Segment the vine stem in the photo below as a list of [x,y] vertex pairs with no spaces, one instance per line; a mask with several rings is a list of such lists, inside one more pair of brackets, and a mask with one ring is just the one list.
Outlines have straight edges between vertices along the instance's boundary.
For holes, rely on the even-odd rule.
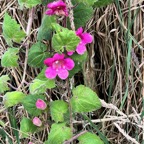
[[21,83],[18,87],[17,90],[19,90],[21,88],[25,81],[27,67],[28,55],[29,41],[29,35],[31,31],[33,19],[34,10],[36,9],[33,8],[29,10],[29,17],[27,26],[26,30],[26,34],[28,38],[28,40],[26,46],[25,60],[24,63],[24,70],[22,79]]
[[64,144],[71,144],[69,143],[76,139],[80,136],[87,132],[87,130],[84,131],[76,135],[67,141],[64,142]]
[[73,6],[71,2],[71,0],[66,0],[67,5],[69,12],[69,17],[72,30],[75,31],[74,17],[73,14]]
[[68,93],[68,99],[69,105],[70,119],[70,127],[73,134],[73,122],[72,109],[70,102],[71,94],[71,92],[69,84],[69,79],[67,79],[67,83]]
[[[71,28],[74,32],[75,30],[74,18],[73,13],[73,6],[71,2],[71,0],[66,0],[67,7],[69,11],[69,16],[68,14],[71,26]],[[71,93],[71,89],[69,83],[70,85],[69,80],[70,79],[67,79],[68,93],[68,100],[69,104],[70,118],[70,125],[72,133],[73,133],[73,121],[72,108],[70,103]],[[69,144],[70,142],[73,143],[73,140],[77,138],[79,135],[74,136],[72,139],[71,139],[65,142],[64,144]]]

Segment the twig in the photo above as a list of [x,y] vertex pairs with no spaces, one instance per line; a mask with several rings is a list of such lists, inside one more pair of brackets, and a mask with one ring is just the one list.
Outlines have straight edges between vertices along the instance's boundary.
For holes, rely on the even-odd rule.
[[1,114],[3,112],[7,109],[5,108],[1,108],[0,111]]
[[12,83],[7,83],[12,89],[16,90],[18,89],[11,84]]
[[[94,123],[104,122],[111,121],[116,121],[123,120],[127,120],[127,118],[132,118],[140,116],[142,114],[138,113],[140,114],[132,114],[125,117],[126,116],[118,116],[120,117],[116,116],[112,116],[109,118],[104,118],[102,119],[90,120]],[[73,123],[80,124],[82,124],[86,122],[84,121],[73,121]]]
[[12,2],[7,4],[6,8],[0,13],[0,20],[2,18],[4,14],[16,1],[17,0],[15,0]]
[[[29,41],[28,41],[26,45],[26,52],[25,56],[24,69],[23,75],[21,83],[18,88],[18,91],[24,83],[25,81],[27,67],[28,55]],[[27,27],[26,32],[27,36],[29,37],[29,36],[31,29],[33,20],[34,8],[32,8],[29,12],[29,18]]]
[[117,113],[126,117],[128,116],[126,115],[121,111],[114,105],[110,103],[111,104],[106,103],[105,101],[100,99],[101,103],[103,107],[115,110]]
[[[21,136],[23,134],[29,136],[28,133],[22,131],[8,125],[4,125],[7,127],[16,131],[20,133]],[[42,144],[44,143],[35,137],[33,136],[30,137],[35,141],[38,141],[40,143],[38,144]],[[5,130],[5,132],[6,132],[6,131]],[[12,137],[12,139],[13,139],[13,138]]]
[[118,128],[119,132],[120,132],[124,135],[122,136],[125,136],[126,139],[136,144],[141,144],[139,143],[135,140],[135,139],[130,136],[122,129],[121,128],[117,123],[112,123]]
[[29,18],[27,27],[26,32],[26,33],[28,37],[31,31],[32,24],[34,11],[36,9],[32,8],[29,13]]
[[66,141],[62,144],[71,144],[69,143],[76,139],[80,136],[87,132],[87,130],[84,131],[76,135],[67,141]]
[[70,101],[71,97],[71,90],[69,84],[69,79],[67,79],[67,83],[68,95],[69,108],[70,118],[70,127],[73,134],[73,121],[72,108]]

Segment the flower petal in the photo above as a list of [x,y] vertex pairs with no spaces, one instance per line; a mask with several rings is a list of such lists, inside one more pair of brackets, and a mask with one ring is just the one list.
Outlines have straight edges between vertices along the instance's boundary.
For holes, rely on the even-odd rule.
[[57,1],[55,1],[48,4],[47,7],[51,9],[56,9],[58,7],[66,7],[66,4],[61,0]]
[[78,36],[80,36],[82,34],[83,30],[83,28],[81,27],[77,29],[76,34]]
[[57,1],[55,1],[48,4],[47,7],[50,9],[45,13],[48,15],[55,15],[53,14],[60,16],[68,16],[68,10],[66,6],[66,3],[61,0]]
[[66,69],[60,69],[58,73],[58,76],[63,80],[64,80],[68,77],[69,73]]
[[73,55],[74,51],[68,51],[67,54],[69,56]]
[[47,15],[54,15],[54,11],[50,9],[51,10],[48,10],[44,13]]
[[58,60],[63,60],[64,58],[64,54],[62,54],[56,53],[53,57],[53,58],[55,61]]
[[48,67],[45,72],[45,76],[49,79],[54,79],[55,78],[57,74],[56,70],[52,69],[54,68]]
[[85,44],[84,44],[81,42],[80,42],[76,49],[76,52],[81,55],[84,54],[85,50],[86,52],[86,48]]
[[74,68],[75,64],[73,60],[69,58],[67,58],[63,61],[65,62],[65,66],[67,70],[72,70]]
[[82,35],[82,39],[81,39],[84,44],[91,43],[93,40],[92,34],[91,36],[89,33],[83,33]]
[[44,64],[47,66],[52,66],[52,65],[54,61],[54,59],[52,58],[48,58],[44,60]]
[[60,16],[68,16],[68,13],[63,10],[55,10],[54,14]]

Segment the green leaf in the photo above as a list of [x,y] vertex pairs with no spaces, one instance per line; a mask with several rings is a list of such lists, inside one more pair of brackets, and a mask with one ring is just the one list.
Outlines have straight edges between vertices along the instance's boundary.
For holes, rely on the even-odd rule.
[[88,132],[86,133],[85,133],[82,135],[78,137],[79,143],[80,144],[104,144],[104,142],[95,134]]
[[56,30],[56,33],[61,32],[65,30],[69,30],[68,29],[63,27],[60,25],[56,23],[52,23],[52,27],[55,32]]
[[82,63],[77,61],[75,61],[75,65],[73,69],[70,71],[69,72],[69,78],[70,78],[80,71],[81,69],[82,71]]
[[54,1],[52,0],[41,0],[43,5],[47,5],[49,3]]
[[25,117],[23,117],[21,122],[20,123],[20,130],[22,137],[22,138],[26,138],[30,136],[29,135],[35,132],[37,128],[32,122],[33,121]]
[[50,80],[51,79],[46,78],[45,73],[46,67],[44,67],[40,73],[38,75],[33,81],[30,85],[29,90],[30,88],[30,93],[33,94],[38,94],[45,93],[46,89],[50,89],[55,87],[55,80],[54,79]]
[[94,7],[103,7],[108,5],[114,2],[114,0],[98,0],[94,3]]
[[87,59],[87,51],[82,55],[80,55],[76,53],[74,53],[71,57],[74,61],[83,62]]
[[39,4],[41,4],[41,0],[18,0],[18,2],[21,7],[26,6],[24,7],[30,8],[35,6]]
[[2,27],[3,31],[3,35],[6,41],[9,46],[12,46],[12,41],[19,43],[23,40],[26,35],[23,30],[20,29],[20,25],[18,24],[16,24],[18,23],[7,14],[9,13],[6,13],[4,17],[3,25]]
[[74,89],[73,89],[72,93],[73,91],[73,96],[70,101],[71,103],[72,108],[74,112],[91,112],[100,108],[101,108],[101,103],[96,93],[89,88],[84,86],[85,85],[80,85],[78,86]]
[[4,75],[0,77],[0,94],[4,93],[5,91],[9,90],[9,88],[7,84],[7,80],[8,81],[11,79],[7,76],[9,75]]
[[52,118],[56,123],[60,122],[64,122],[64,113],[65,115],[68,111],[68,104],[62,100],[57,100],[50,103],[50,110]]
[[47,79],[45,75],[45,71],[47,67],[45,65],[44,67],[41,71],[37,76],[36,78],[41,80],[46,81]]
[[46,81],[48,79],[45,75],[45,71],[47,67],[45,65],[44,67],[41,71],[37,76],[36,78],[42,80],[42,81]]
[[17,63],[18,57],[18,55],[17,55],[19,51],[19,49],[17,48],[8,48],[8,50],[4,53],[2,57],[1,62],[2,67],[17,67],[18,65],[18,61]]
[[49,58],[49,52],[47,52],[47,46],[44,44],[40,42],[38,42],[33,45],[32,46],[29,51],[28,58],[28,65],[32,67],[42,67],[44,65],[43,62],[48,56]]
[[22,103],[24,107],[28,112],[30,114],[34,116],[36,116],[40,115],[43,111],[44,110],[37,109],[36,105],[36,101],[39,99],[45,100],[43,99],[46,98],[42,95],[27,95],[23,101],[22,102]]
[[15,105],[23,101],[25,97],[25,93],[24,95],[23,93],[19,91],[16,91],[12,92],[8,92],[4,95],[4,99],[3,99],[5,107],[10,107]]
[[54,17],[52,17],[45,15],[42,20],[42,23],[40,27],[39,28],[37,36],[37,39],[41,41],[41,40],[45,39],[46,40],[50,40],[52,36],[52,23],[55,23],[56,22],[56,18]]
[[46,89],[50,89],[55,87],[55,81],[53,80],[48,79],[45,81],[38,79],[34,79],[32,83],[30,85],[29,90],[30,88],[30,93],[33,94],[39,94],[47,92],[46,91]]
[[[83,4],[84,3],[80,3],[75,9],[74,7],[74,21],[76,29],[78,29],[80,27],[85,26],[86,22],[92,17],[93,13],[93,8]],[[88,0],[90,1],[92,0]]]
[[50,132],[48,136],[48,140],[44,143],[47,144],[61,144],[66,140],[70,139],[72,136],[72,132],[70,128],[65,125],[65,123],[60,123],[56,124],[52,124],[52,126]]
[[94,124],[91,120],[86,114],[82,114],[83,118],[89,122],[91,127],[95,129],[93,130],[96,131],[99,135],[99,136],[105,144],[109,144],[108,140],[107,139],[103,133],[101,133],[101,132],[97,126],[97,125]]
[[80,3],[81,1],[83,3],[87,6],[91,6],[98,0],[75,0]]
[[52,44],[55,51],[58,52],[62,52],[66,49],[68,51],[72,51],[76,49],[76,47],[78,44],[80,40],[79,37],[77,37],[74,31],[66,29],[64,29],[60,32],[59,32],[53,36],[52,40]]

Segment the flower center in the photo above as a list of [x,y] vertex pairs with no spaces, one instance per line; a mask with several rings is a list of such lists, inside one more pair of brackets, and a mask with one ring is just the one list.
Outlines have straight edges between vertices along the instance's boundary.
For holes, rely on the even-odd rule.
[[60,60],[58,60],[54,62],[53,65],[52,65],[55,70],[58,71],[61,69],[65,69],[64,61]]
[[55,12],[56,15],[61,16],[65,15],[65,13],[62,7],[57,7],[56,11]]

